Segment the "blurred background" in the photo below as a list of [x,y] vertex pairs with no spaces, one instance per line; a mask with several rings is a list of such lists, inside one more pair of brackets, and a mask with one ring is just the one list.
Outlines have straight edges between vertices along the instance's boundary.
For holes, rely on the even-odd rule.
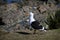
[[[60,17],[59,19],[60,15],[59,12],[60,14],[60,0],[1,0],[0,3],[0,17],[2,18],[1,22],[2,21],[6,24],[4,25],[0,25],[0,29],[1,28],[8,31],[8,30],[11,31],[17,29],[17,30],[24,29],[26,28],[24,27],[28,27],[29,29],[30,26],[28,22],[26,21],[28,18],[29,17],[24,14],[27,14],[23,11],[26,11],[28,14],[30,11],[34,12],[35,16],[34,16],[36,20],[38,20],[40,23],[41,24],[48,29],[53,29],[60,28],[59,25],[60,27]],[[57,26],[57,27],[56,28],[56,26]]]

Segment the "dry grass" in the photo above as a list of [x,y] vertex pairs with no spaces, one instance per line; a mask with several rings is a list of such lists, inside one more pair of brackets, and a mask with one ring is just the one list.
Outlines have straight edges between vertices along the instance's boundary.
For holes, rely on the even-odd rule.
[[0,30],[0,40],[60,40],[60,29],[56,29],[54,30],[49,30],[46,32],[39,32],[36,34],[24,33],[23,35],[23,32],[17,33],[11,33],[1,32]]

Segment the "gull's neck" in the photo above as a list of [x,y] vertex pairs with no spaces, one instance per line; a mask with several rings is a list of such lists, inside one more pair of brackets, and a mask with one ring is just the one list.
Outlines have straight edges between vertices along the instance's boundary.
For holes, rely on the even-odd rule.
[[34,13],[30,12],[30,23],[31,23],[36,20],[34,18]]

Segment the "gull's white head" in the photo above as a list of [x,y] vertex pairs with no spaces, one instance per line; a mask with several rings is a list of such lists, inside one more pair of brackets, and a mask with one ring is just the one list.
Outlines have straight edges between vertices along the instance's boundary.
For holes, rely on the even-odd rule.
[[34,15],[34,13],[32,12],[30,12],[30,15]]

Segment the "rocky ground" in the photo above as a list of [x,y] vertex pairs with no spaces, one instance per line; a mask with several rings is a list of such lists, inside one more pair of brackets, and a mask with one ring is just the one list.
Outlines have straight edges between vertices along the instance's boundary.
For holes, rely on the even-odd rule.
[[[0,18],[1,16],[3,20],[2,21],[7,25],[2,26],[1,24],[0,28],[11,31],[18,29],[22,29],[23,27],[23,30],[25,26],[28,26],[29,28],[29,25],[27,21],[26,23],[26,19],[28,19],[28,15],[27,17],[24,12],[25,11],[28,13],[31,11],[35,13],[35,19],[39,21],[43,26],[46,26],[45,22],[44,22],[49,14],[47,13],[49,12],[55,12],[56,9],[57,11],[57,6],[52,3],[51,5],[49,4],[43,4],[38,1],[29,1],[24,4],[24,2],[22,5],[17,3],[13,3],[2,5],[0,7]],[[27,3],[28,3],[28,4],[27,5]],[[50,13],[50,14],[51,14],[52,13]]]

